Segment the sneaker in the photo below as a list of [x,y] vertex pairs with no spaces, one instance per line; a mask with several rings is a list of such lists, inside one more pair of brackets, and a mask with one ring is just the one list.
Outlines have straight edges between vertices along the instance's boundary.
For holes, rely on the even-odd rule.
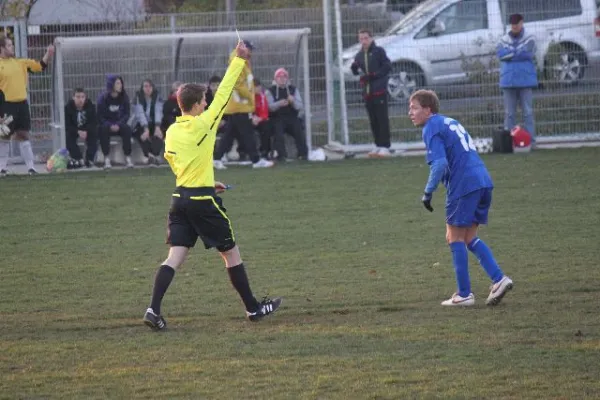
[[381,147],[383,148],[379,148],[379,150],[377,154],[376,153],[376,157],[381,158],[386,158],[391,157],[392,154],[390,150],[387,148]]
[[214,159],[213,164],[214,169],[220,170],[224,170],[228,168],[224,165],[224,164],[222,160],[215,160]]
[[8,175],[8,171],[6,169],[2,169],[1,171],[0,169],[0,178],[6,177]]
[[513,282],[508,276],[504,276],[500,281],[494,284],[490,288],[490,293],[486,301],[486,304],[492,306],[498,305],[501,301],[505,294],[513,288]]
[[38,173],[34,168],[30,168],[28,171],[28,175],[30,176],[34,176],[39,174]]
[[152,308],[148,308],[144,316],[143,320],[145,324],[155,331],[164,330],[168,327],[165,320],[162,316],[155,314]]
[[257,169],[258,168],[269,168],[274,166],[274,162],[263,159],[260,159],[259,161],[253,164],[253,168]]
[[379,147],[375,147],[374,149],[367,153],[368,157],[377,157],[378,154],[380,149]]
[[273,299],[265,298],[259,303],[259,308],[254,312],[250,312],[246,311],[247,318],[251,321],[255,322],[260,320],[266,316],[271,314],[275,312],[280,306],[282,302],[282,298],[278,297]]
[[126,168],[134,168],[134,164],[133,163],[130,156],[127,156],[126,159]]
[[110,158],[106,157],[104,163],[104,169],[107,170],[111,169],[112,168],[112,164],[111,163]]
[[461,297],[458,293],[454,293],[451,298],[442,302],[441,305],[446,306],[473,306],[475,303],[474,293],[470,293],[467,297]]

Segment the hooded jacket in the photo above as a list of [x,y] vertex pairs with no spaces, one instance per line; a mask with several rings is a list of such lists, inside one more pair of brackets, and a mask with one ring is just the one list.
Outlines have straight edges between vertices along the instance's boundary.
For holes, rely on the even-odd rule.
[[[97,115],[100,126],[109,126],[114,124],[125,125],[129,120],[131,109],[130,100],[125,91],[124,82],[121,76],[112,74],[106,76],[106,90],[98,96],[97,107]],[[112,91],[117,79],[120,79],[123,84],[123,89],[119,95],[116,98],[112,96]]]
[[96,110],[92,101],[88,98],[87,98],[81,110],[78,110],[73,99],[69,100],[65,107],[65,125],[66,131],[70,131],[74,132],[79,131],[85,131],[87,132],[95,128],[97,124],[96,115]]
[[[236,83],[230,99],[225,109],[224,114],[229,115],[239,113],[246,113],[251,114],[255,112],[255,104],[254,79],[249,60],[245,65]],[[229,62],[230,64],[236,55],[235,49],[230,56]]]

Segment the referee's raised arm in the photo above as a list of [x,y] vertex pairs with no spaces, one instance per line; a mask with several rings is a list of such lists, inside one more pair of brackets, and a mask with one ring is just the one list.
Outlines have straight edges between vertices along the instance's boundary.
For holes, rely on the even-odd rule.
[[236,50],[236,56],[231,62],[220,84],[213,100],[210,106],[205,112],[201,114],[199,118],[209,126],[212,132],[214,126],[218,126],[218,121],[222,117],[225,107],[226,107],[235,85],[244,67],[249,56],[249,51],[246,47],[243,41],[239,41]]

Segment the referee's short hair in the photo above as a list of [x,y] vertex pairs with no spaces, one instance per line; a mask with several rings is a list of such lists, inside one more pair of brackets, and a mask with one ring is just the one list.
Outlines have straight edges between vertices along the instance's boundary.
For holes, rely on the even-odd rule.
[[183,112],[189,112],[193,108],[194,104],[201,102],[205,95],[206,91],[206,86],[200,84],[190,83],[186,83],[179,87],[177,94],[177,101],[180,108]]
[[424,108],[429,108],[433,114],[437,114],[439,112],[440,104],[439,99],[437,95],[434,91],[430,90],[418,90],[411,95],[409,101],[416,101]]

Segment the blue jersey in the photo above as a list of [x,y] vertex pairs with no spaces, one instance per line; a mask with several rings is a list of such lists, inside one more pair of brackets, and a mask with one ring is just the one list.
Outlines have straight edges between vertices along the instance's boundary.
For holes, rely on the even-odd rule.
[[447,189],[447,199],[451,201],[483,188],[493,188],[493,182],[484,164],[476,150],[472,139],[464,127],[457,120],[434,113],[428,120],[423,129],[422,133],[427,153],[426,158],[428,165],[439,158],[446,158],[448,167],[443,181]]

